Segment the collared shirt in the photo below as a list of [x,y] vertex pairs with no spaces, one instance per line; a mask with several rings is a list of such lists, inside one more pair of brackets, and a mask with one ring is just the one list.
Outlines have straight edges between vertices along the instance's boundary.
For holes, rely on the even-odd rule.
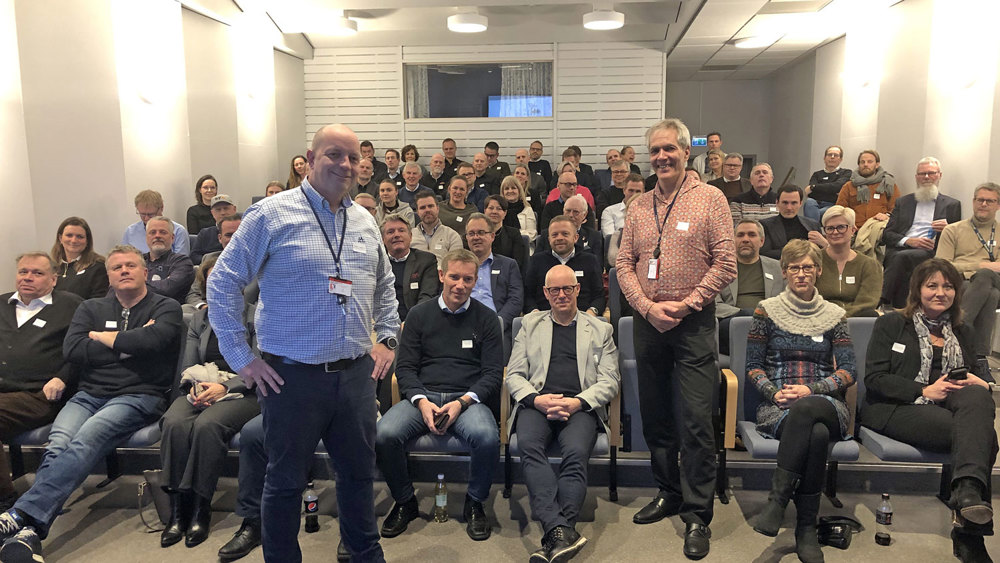
[[445,256],[449,251],[463,248],[461,236],[453,229],[443,224],[439,221],[434,226],[428,234],[424,229],[424,224],[420,221],[418,236],[413,237],[411,243],[411,248],[432,252],[439,260]]
[[[465,312],[469,307],[471,303],[472,297],[468,298],[455,312],[449,309],[444,300],[443,295],[439,295],[437,302],[440,309],[446,314],[457,315]],[[477,393],[468,390],[465,394],[472,398],[474,402],[478,403],[481,402]],[[426,395],[418,394],[410,398],[412,404],[416,405],[419,399],[427,399]]]
[[[616,264],[621,290],[638,314],[645,316],[655,302],[668,301],[682,301],[693,310],[699,311],[716,297],[737,275],[733,224],[725,195],[715,187],[707,185],[688,175],[679,190],[675,205],[662,231],[662,240],[659,235],[657,219],[662,223],[670,202],[661,198],[657,187],[634,200],[626,217]],[[650,261],[660,239],[660,257],[652,280],[649,275]],[[657,201],[654,213],[654,197]]]
[[624,226],[624,221],[625,205],[623,201],[609,206],[604,209],[601,218],[601,229],[603,235],[612,235]]
[[404,263],[406,262],[410,254],[409,250],[404,256],[400,258],[396,258],[390,254],[388,254],[389,260],[393,262],[397,262]]
[[[259,279],[260,299],[255,316],[259,350],[309,364],[316,364],[361,356],[371,351],[373,319],[377,342],[396,335],[400,329],[390,265],[379,230],[371,214],[345,197],[335,210],[304,178],[300,190],[286,191],[253,204],[244,214],[241,226],[219,258],[208,283],[209,318],[218,337],[220,350],[235,372],[250,364],[253,358],[241,319],[244,306],[241,290],[255,277]],[[343,305],[332,291],[332,276],[351,282],[351,294]],[[339,268],[328,245],[340,253]],[[341,234],[346,222],[346,231],[341,248]],[[327,233],[325,239],[317,215]]]
[[[128,226],[122,238],[122,243],[132,245],[143,253],[148,253],[149,249],[146,240],[146,226],[141,220]],[[172,245],[172,251],[179,254],[190,255],[190,244],[189,235],[184,227],[177,222],[173,222],[174,228],[174,241]]]
[[904,247],[907,240],[911,238],[935,238],[935,234],[931,226],[933,219],[936,204],[936,200],[917,202],[911,227],[903,238],[898,243],[898,247]]
[[19,292],[15,292],[9,299],[8,302],[16,302],[16,315],[17,325],[19,328],[25,323],[33,317],[46,306],[52,304],[53,300],[51,292],[44,296],[32,300],[26,304],[21,300]]
[[563,265],[564,265],[575,256],[575,245],[571,251],[565,258],[561,256],[554,250],[550,251],[553,256]]
[[492,251],[487,258],[483,260],[478,269],[478,275],[476,284],[471,293],[471,298],[475,299],[495,312],[496,312],[496,306],[493,300],[491,282],[491,267],[494,259]]

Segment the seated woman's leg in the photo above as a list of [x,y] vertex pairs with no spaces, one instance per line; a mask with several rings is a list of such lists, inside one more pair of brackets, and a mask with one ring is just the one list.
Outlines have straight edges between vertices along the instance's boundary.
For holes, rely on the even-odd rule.
[[193,425],[201,410],[191,405],[186,396],[179,396],[170,406],[161,420],[162,435],[160,445],[161,464],[163,469],[163,478],[164,488],[170,491],[179,491],[191,447],[191,434]]
[[202,411],[194,421],[191,439],[191,448],[180,484],[181,490],[192,490],[200,497],[209,499],[213,496],[232,437],[251,419],[259,414],[260,409],[255,396],[248,396],[243,398],[219,402]]
[[976,524],[985,525],[991,522],[993,513],[991,503],[990,474],[997,457],[997,440],[994,423],[995,405],[990,392],[983,387],[971,385],[950,394],[943,406],[953,413],[951,459],[953,467],[953,474],[951,504],[966,519]]

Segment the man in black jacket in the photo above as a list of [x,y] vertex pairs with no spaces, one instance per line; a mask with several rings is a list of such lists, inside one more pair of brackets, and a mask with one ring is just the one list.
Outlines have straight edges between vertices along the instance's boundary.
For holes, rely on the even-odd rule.
[[408,523],[419,516],[417,499],[408,473],[405,446],[409,440],[428,433],[440,436],[451,433],[465,441],[470,447],[470,479],[464,509],[468,535],[474,540],[486,540],[492,532],[482,504],[488,499],[494,469],[499,455],[498,423],[486,403],[497,397],[501,385],[502,363],[501,328],[495,312],[470,296],[476,284],[479,262],[472,252],[462,249],[446,254],[441,263],[442,294],[438,299],[419,304],[411,310],[399,344],[396,374],[402,399],[377,422],[376,461],[396,502],[380,528],[382,537],[394,537],[406,530]]
[[[75,294],[63,291],[54,291],[57,277],[54,261],[42,251],[22,254],[17,260],[16,283],[17,291],[0,296],[3,311],[0,315],[0,417],[0,441],[7,442],[19,434],[52,422],[72,390],[76,373],[62,355],[63,342],[73,316],[82,299]],[[17,496],[11,479],[5,452],[0,444],[0,507],[5,511],[12,506]]]
[[168,395],[175,379],[183,323],[180,305],[175,301],[147,290],[145,264],[141,253],[132,246],[120,245],[112,249],[106,261],[112,293],[108,297],[86,300],[75,312],[63,345],[63,353],[67,360],[80,369],[79,388],[55,419],[47,447],[33,485],[9,510],[0,514],[0,537],[7,540],[0,549],[0,560],[5,561],[29,553],[24,560],[32,560],[31,554],[40,555],[40,538],[44,539],[52,522],[74,490],[85,480],[93,466],[121,442],[146,425],[158,419],[165,410]]
[[400,320],[405,322],[408,311],[418,304],[436,297],[440,292],[436,256],[432,253],[411,248],[412,232],[409,222],[401,215],[393,213],[385,217],[380,228],[395,279],[394,285]]
[[566,265],[573,269],[580,286],[580,290],[577,299],[579,309],[595,316],[601,315],[606,305],[603,290],[603,281],[601,265],[592,253],[584,251],[578,251],[575,246],[579,235],[574,220],[564,214],[552,219],[548,227],[547,236],[551,251],[538,251],[532,257],[525,275],[524,312],[528,313],[534,310],[548,310],[549,304],[543,293],[545,276],[550,268],[558,264]]
[[146,263],[146,281],[154,292],[173,299],[179,303],[183,303],[194,280],[194,269],[190,258],[185,255],[175,253],[171,250],[174,238],[173,233],[170,229],[171,219],[161,216],[148,220],[146,227],[146,241],[150,251],[143,256]]

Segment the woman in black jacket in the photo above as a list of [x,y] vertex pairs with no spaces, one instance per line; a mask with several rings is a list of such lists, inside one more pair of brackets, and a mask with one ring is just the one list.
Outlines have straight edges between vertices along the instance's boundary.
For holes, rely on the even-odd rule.
[[910,291],[905,308],[881,317],[876,321],[867,354],[865,382],[867,392],[861,414],[861,424],[896,440],[930,451],[950,453],[954,470],[950,503],[960,524],[952,533],[955,555],[964,561],[988,561],[982,535],[992,533],[990,475],[997,456],[997,437],[994,428],[995,407],[987,381],[992,381],[985,361],[974,356],[972,328],[961,323],[962,277],[949,261],[933,258],[920,264],[911,275]]

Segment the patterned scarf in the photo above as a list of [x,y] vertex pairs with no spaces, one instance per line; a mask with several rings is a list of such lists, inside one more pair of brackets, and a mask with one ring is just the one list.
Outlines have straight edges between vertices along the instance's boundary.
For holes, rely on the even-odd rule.
[[863,178],[857,169],[853,170],[850,181],[857,188],[857,198],[859,203],[867,203],[871,198],[871,190],[870,185],[877,185],[875,191],[883,194],[887,199],[893,195],[894,176],[879,166],[871,176]]
[[933,352],[930,335],[938,336],[944,339],[944,344],[942,354],[942,374],[946,374],[951,370],[965,365],[962,349],[953,331],[949,313],[944,313],[937,319],[932,320],[927,318],[922,311],[918,310],[914,314],[913,322],[917,334],[920,351],[920,371],[916,380],[923,385],[930,384],[930,374]]

